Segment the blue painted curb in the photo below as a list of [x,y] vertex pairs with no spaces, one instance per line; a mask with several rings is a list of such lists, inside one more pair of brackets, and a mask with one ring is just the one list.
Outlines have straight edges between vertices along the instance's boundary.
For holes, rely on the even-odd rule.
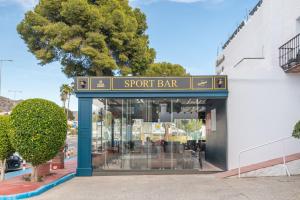
[[[30,168],[28,168],[24,170],[20,170],[6,173],[5,178],[5,180],[8,180],[12,178],[26,174],[32,173],[31,172],[32,169]],[[77,158],[77,156],[73,156],[75,157],[66,158],[65,161],[66,163],[70,161],[78,159]]]
[[9,200],[20,199],[24,199],[36,196],[41,194],[53,188],[54,187],[59,185],[75,177],[75,173],[71,173],[59,179],[41,187],[36,190],[29,192],[13,195],[0,195],[0,200]]

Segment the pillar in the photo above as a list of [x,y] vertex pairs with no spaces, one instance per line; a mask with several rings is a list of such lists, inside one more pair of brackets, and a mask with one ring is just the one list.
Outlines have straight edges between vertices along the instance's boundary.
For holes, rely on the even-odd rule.
[[78,158],[78,162],[76,174],[78,176],[92,176],[92,163],[91,152],[92,130],[92,98],[79,98],[78,101]]

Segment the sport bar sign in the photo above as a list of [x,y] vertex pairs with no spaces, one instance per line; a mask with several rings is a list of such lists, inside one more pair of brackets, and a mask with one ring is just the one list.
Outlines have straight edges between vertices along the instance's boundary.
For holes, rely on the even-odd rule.
[[205,91],[212,90],[227,90],[227,76],[193,76],[189,77],[76,77],[76,88],[77,92],[94,91],[94,92],[109,91],[167,91],[180,90],[184,91],[189,90],[193,90],[197,91],[201,90]]

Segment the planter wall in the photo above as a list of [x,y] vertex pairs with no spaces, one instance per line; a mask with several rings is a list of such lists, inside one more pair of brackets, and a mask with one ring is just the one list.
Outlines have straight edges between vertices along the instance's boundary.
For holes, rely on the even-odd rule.
[[60,169],[64,169],[64,151],[60,151],[52,160],[52,165],[51,169],[53,170]]
[[46,176],[50,174],[50,164],[52,163],[48,162],[43,164],[42,164],[37,167],[37,173],[39,177],[41,177]]

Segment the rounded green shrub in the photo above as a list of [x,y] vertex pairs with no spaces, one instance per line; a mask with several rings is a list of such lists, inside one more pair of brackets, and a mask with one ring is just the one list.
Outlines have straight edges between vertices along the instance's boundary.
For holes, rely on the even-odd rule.
[[10,142],[9,137],[9,136],[12,132],[12,128],[10,122],[9,116],[0,116],[0,160],[3,161],[7,158],[12,154],[14,153],[14,150]]
[[300,139],[300,121],[297,123],[296,124],[294,128],[293,135],[293,137]]
[[5,178],[6,163],[6,159],[12,154],[14,153],[14,150],[11,144],[9,139],[9,135],[12,133],[12,129],[10,121],[9,116],[0,116],[0,170],[0,181],[3,181]]
[[64,145],[66,137],[67,129],[67,120],[65,115],[63,109],[54,103],[50,101],[41,99],[29,99],[17,105],[13,110],[11,114],[11,120],[14,131],[10,138],[13,146],[16,150],[26,161],[31,162],[33,166],[37,166],[46,162],[52,159]]

